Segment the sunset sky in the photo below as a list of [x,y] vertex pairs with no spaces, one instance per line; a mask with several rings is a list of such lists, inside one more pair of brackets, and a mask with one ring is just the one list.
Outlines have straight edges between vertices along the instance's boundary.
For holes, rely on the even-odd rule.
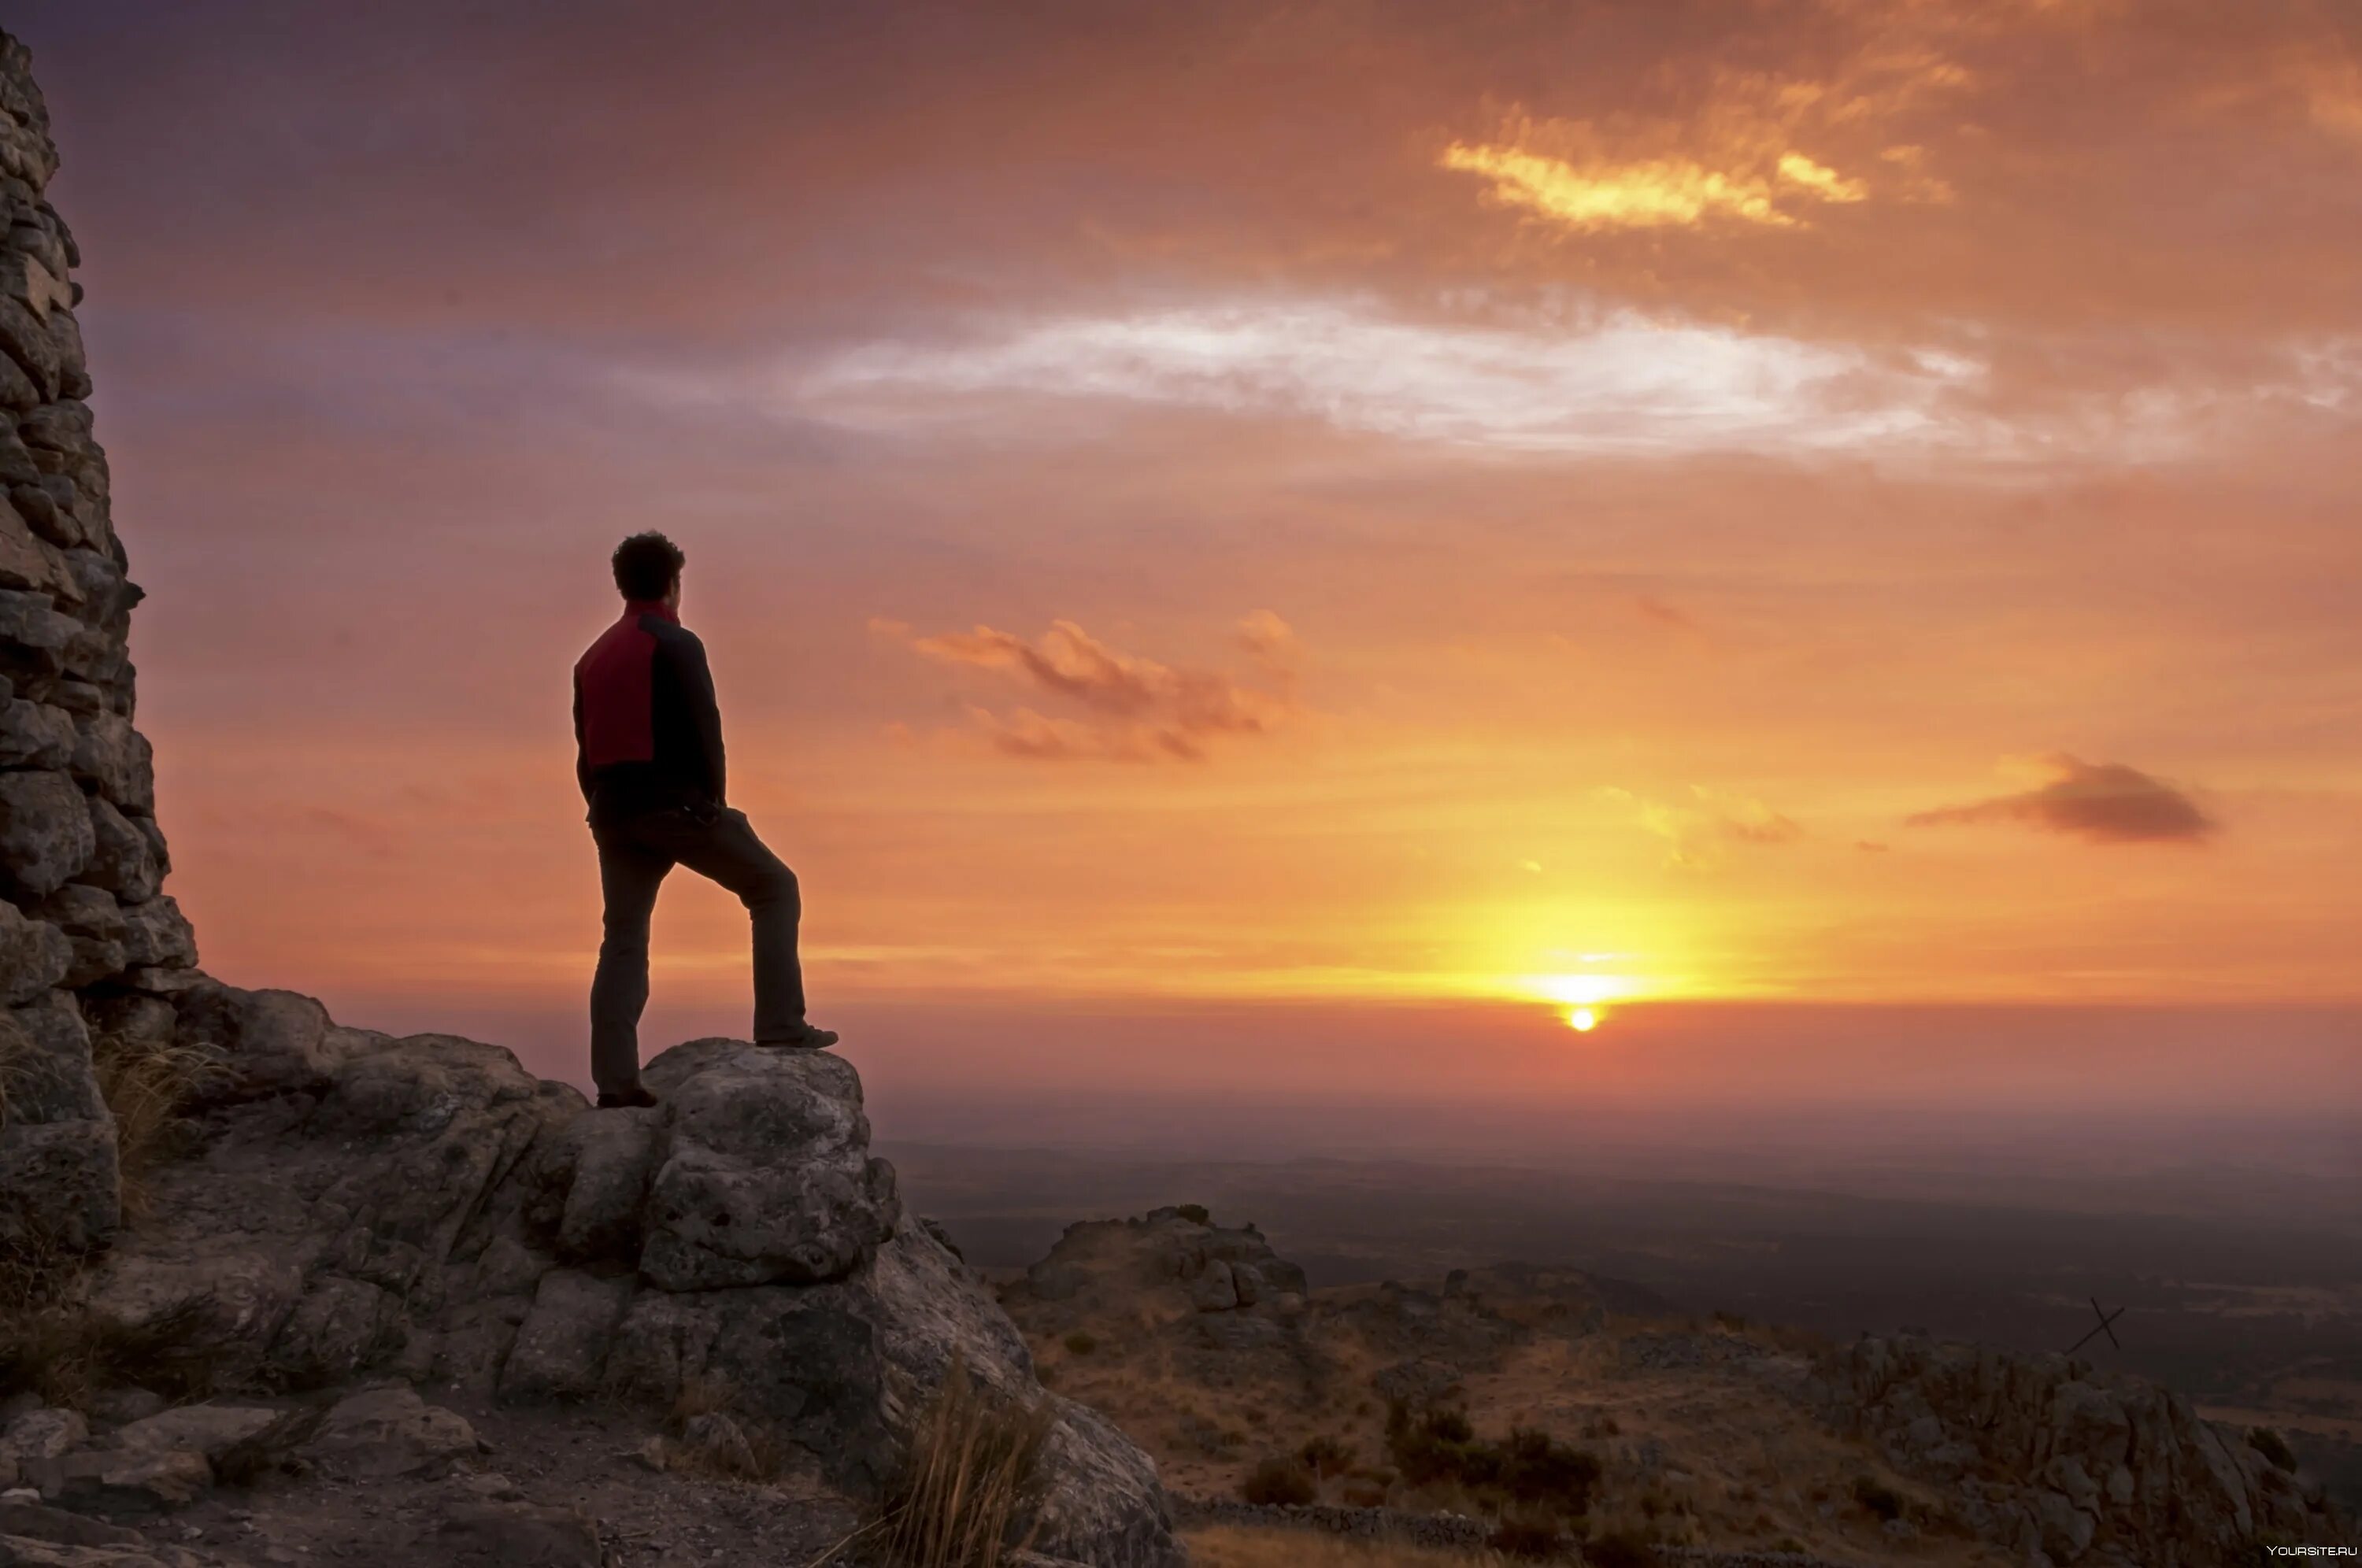
[[[568,668],[614,612],[605,556],[624,533],[661,526],[689,553],[684,616],[712,654],[741,805],[803,877],[815,1019],[930,999],[1001,1020],[1186,1002],[1334,1031],[1356,1006],[1540,1020],[1555,1051],[1600,1050],[1681,1004],[2114,1004],[2250,1020],[2190,1051],[2303,1101],[2362,1092],[2288,1066],[2351,1053],[2362,901],[2362,13],[2334,0],[1820,0],[1816,3],[338,6],[37,1],[11,12],[51,101],[118,523],[149,591],[133,641],[180,895],[215,974],[321,993],[344,1015],[533,1017],[535,1039],[569,1039],[597,937],[596,880],[571,776]],[[658,912],[658,1020],[739,1016],[744,915],[684,876]],[[2253,1057],[2283,1009],[2315,1055]],[[1588,1003],[1603,1027],[1578,1046],[1563,1015]]]

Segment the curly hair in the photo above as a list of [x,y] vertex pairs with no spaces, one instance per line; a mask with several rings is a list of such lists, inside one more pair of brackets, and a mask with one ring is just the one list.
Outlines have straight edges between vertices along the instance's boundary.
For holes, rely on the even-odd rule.
[[685,564],[685,554],[665,535],[651,530],[627,537],[616,548],[612,558],[615,584],[626,600],[653,600],[662,598],[669,590]]

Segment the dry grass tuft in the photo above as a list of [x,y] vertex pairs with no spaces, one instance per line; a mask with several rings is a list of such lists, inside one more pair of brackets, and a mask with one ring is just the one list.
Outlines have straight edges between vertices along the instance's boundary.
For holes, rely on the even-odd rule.
[[329,1408],[324,1402],[289,1408],[260,1431],[230,1446],[214,1460],[215,1477],[220,1485],[244,1487],[252,1485],[272,1474],[298,1468],[297,1452],[319,1432]]
[[127,1220],[144,1216],[148,1209],[147,1177],[155,1166],[176,1152],[182,1126],[180,1114],[194,1097],[225,1077],[227,1069],[212,1052],[105,1032],[93,1039],[93,1061],[100,1090],[115,1120],[123,1209]]
[[733,1393],[726,1380],[704,1376],[686,1379],[667,1416],[664,1428],[670,1436],[679,1437],[690,1421],[701,1416],[729,1413],[734,1404]]
[[881,1522],[888,1555],[903,1568],[997,1568],[1031,1544],[1039,1525],[1032,1517],[1041,1489],[1041,1457],[1052,1423],[1045,1403],[1010,1400],[977,1385],[957,1358],[919,1421],[902,1473],[889,1490]]
[[222,1364],[215,1303],[208,1295],[185,1300],[142,1324],[127,1326],[99,1319],[78,1297],[64,1296],[0,1316],[0,1388],[30,1389],[50,1405],[84,1409],[93,1395],[106,1387],[133,1386],[149,1388],[176,1402],[204,1398],[215,1391]]

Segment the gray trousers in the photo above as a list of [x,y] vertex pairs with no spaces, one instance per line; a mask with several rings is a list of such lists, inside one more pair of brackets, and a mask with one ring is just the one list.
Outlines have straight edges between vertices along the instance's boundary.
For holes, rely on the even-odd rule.
[[629,1091],[639,1080],[637,1026],[647,998],[650,921],[662,880],[675,865],[682,865],[736,894],[751,914],[756,1041],[775,1043],[796,1035],[807,1011],[797,947],[800,903],[796,876],[759,840],[743,812],[724,809],[711,814],[674,806],[613,822],[593,821],[604,905],[602,940],[590,995],[592,1077],[601,1093]]

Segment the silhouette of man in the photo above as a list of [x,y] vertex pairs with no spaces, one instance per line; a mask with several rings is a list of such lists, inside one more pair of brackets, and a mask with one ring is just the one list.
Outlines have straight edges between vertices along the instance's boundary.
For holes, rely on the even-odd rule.
[[578,773],[599,858],[604,908],[603,936],[590,995],[591,1064],[601,1108],[655,1105],[655,1097],[641,1084],[636,1027],[647,999],[650,921],[661,882],[675,865],[685,866],[735,893],[751,914],[756,1043],[812,1050],[834,1044],[839,1035],[808,1023],[797,946],[800,905],[796,876],[757,837],[745,814],[726,806],[724,754],[717,703],[703,646],[678,622],[684,554],[663,534],[649,532],[625,538],[613,555],[613,579],[625,602],[622,616],[593,643],[574,666],[574,716]]

